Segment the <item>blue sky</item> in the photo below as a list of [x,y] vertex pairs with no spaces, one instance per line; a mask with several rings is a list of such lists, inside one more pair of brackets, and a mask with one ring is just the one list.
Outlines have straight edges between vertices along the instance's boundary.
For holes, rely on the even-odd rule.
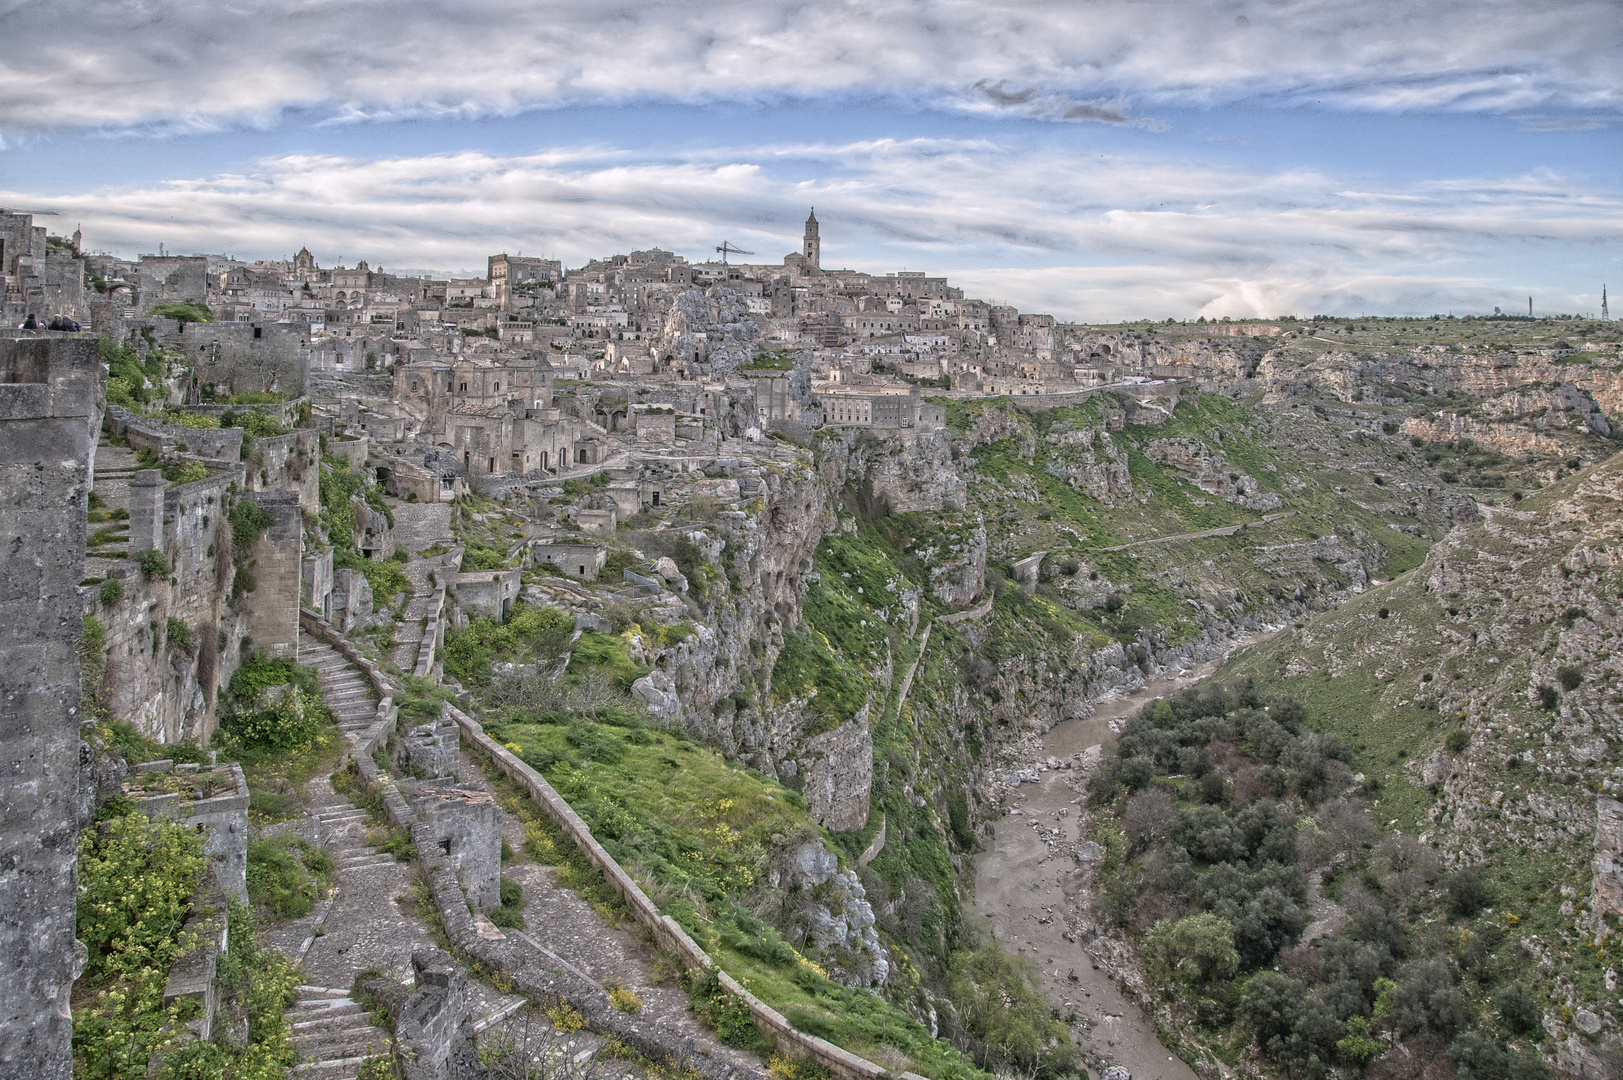
[[280,258],[306,243],[321,261],[472,272],[495,250],[553,254],[569,261],[659,244],[698,259],[723,238],[773,258],[795,248],[807,204],[817,204],[827,265],[944,272],[976,294],[1074,319],[1490,310],[1533,302],[1539,311],[1596,311],[1601,282],[1623,283],[1622,23],[1613,4],[1231,2],[945,3],[554,4],[501,0],[202,5],[192,0],[0,0],[0,205],[57,210],[63,232],[82,224],[90,247],[129,255],[158,248]]

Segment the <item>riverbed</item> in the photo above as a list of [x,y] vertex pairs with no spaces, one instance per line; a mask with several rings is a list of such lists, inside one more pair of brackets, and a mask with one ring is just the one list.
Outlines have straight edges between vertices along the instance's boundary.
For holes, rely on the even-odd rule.
[[1161,675],[1131,695],[1098,704],[1093,716],[1060,722],[1042,738],[1040,747],[1018,766],[1036,771],[1037,781],[1022,783],[1011,793],[1010,811],[993,823],[991,840],[975,860],[976,882],[975,908],[997,941],[1008,950],[1032,959],[1041,971],[1042,990],[1069,1026],[1095,1077],[1111,1064],[1125,1067],[1135,1080],[1196,1080],[1196,1073],[1159,1042],[1153,1022],[1121,990],[1101,962],[1111,943],[1095,934],[1085,886],[1089,868],[1073,854],[1085,843],[1083,797],[1088,766],[1097,761],[1101,745],[1114,735],[1110,722],[1136,712],[1141,706],[1208,678],[1222,661],[1213,660],[1186,671]]

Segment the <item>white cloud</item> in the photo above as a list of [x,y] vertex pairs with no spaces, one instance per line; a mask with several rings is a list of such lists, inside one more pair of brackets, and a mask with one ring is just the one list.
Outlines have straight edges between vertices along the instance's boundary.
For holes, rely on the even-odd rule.
[[1387,309],[1426,310],[1490,305],[1528,286],[1505,275],[1543,275],[1553,308],[1591,286],[1581,268],[1598,245],[1623,241],[1623,196],[1552,173],[1431,181],[1384,189],[1309,169],[1258,172],[1149,157],[1010,148],[989,140],[878,140],[842,145],[787,144],[749,150],[710,150],[652,159],[601,146],[506,157],[470,152],[371,161],[297,155],[261,161],[252,171],[47,199],[26,191],[0,192],[0,204],[46,207],[83,226],[88,244],[129,254],[153,250],[230,252],[241,257],[283,257],[306,244],[325,262],[366,258],[374,264],[479,268],[495,250],[556,254],[575,266],[591,257],[659,245],[702,259],[723,237],[772,260],[796,248],[807,203],[819,207],[826,263],[872,270],[961,268],[953,276],[1023,307],[1088,319]]
[[1623,98],[1616,58],[1623,46],[1623,23],[1612,0],[1432,0],[1239,0],[1233,3],[1097,0],[1088,2],[903,0],[893,3],[720,0],[702,5],[616,0],[570,3],[535,0],[357,0],[335,5],[302,0],[0,0],[0,128],[14,132],[68,126],[182,126],[272,122],[281,110],[303,106],[343,116],[486,115],[568,103],[662,99],[702,101],[848,93],[900,95],[964,107],[1113,123],[1135,117],[1123,94],[1151,103],[1223,102],[1257,97],[1373,109],[1577,107],[1614,114]]

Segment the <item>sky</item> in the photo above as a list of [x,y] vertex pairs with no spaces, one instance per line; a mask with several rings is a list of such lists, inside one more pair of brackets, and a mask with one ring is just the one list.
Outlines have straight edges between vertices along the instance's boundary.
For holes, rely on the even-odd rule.
[[280,259],[307,245],[324,266],[364,259],[390,270],[478,274],[495,251],[585,260],[657,245],[699,261],[725,240],[772,262],[797,249],[807,209],[817,207],[825,267],[946,274],[969,294],[1073,320],[1490,312],[1596,313],[1603,284],[1623,287],[1623,24],[1617,1],[1216,0],[1212,2],[928,0],[571,1],[533,0],[0,0],[0,207],[45,212],[53,233],[82,228],[87,248],[119,254],[207,252]]

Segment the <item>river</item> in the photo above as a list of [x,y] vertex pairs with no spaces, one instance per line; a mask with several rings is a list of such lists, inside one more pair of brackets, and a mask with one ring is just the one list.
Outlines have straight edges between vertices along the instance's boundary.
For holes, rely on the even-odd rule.
[[1040,749],[1020,767],[1037,769],[1050,758],[1073,766],[1040,770],[1037,783],[1022,783],[1011,794],[1011,812],[993,823],[993,837],[976,859],[976,908],[998,942],[1011,951],[1033,959],[1041,971],[1042,988],[1051,1004],[1070,1020],[1073,1036],[1098,1077],[1104,1066],[1123,1065],[1135,1080],[1196,1080],[1196,1073],[1159,1042],[1153,1022],[1119,988],[1090,951],[1107,945],[1091,935],[1092,919],[1084,896],[1087,869],[1072,855],[1083,842],[1082,772],[1076,767],[1112,735],[1111,721],[1211,676],[1222,660],[1214,660],[1184,672],[1156,677],[1135,694],[1099,704],[1093,716],[1060,722],[1043,737]]

